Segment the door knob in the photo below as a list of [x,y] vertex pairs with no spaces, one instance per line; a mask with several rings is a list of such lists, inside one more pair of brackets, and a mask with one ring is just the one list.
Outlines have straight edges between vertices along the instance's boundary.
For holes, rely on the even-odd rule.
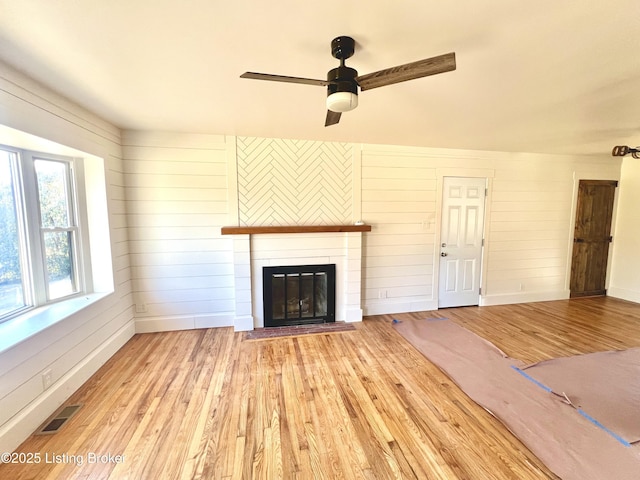
[[441,255],[441,257],[446,257],[448,254],[445,252],[443,252],[439,255]]

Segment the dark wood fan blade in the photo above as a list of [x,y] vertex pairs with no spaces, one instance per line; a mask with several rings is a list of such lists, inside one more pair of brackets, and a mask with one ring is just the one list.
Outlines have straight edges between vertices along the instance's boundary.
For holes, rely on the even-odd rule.
[[338,123],[341,117],[341,112],[336,112],[329,110],[327,110],[327,114],[325,123],[325,127],[333,125]]
[[382,70],[356,77],[356,80],[360,86],[362,91],[405,81],[454,70],[456,70],[455,53],[450,53]]
[[263,80],[293,83],[304,84],[320,86],[327,86],[329,82],[322,80],[276,75],[251,72],[246,72],[239,77],[242,78]]

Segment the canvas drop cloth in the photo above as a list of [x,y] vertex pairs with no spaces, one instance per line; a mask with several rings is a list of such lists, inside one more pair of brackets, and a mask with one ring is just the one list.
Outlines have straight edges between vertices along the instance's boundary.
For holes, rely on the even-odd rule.
[[[626,446],[608,432],[580,414],[560,396],[544,389],[525,375],[539,375],[554,385],[556,375],[562,381],[571,375],[582,386],[583,368],[576,362],[573,373],[556,373],[553,364],[542,363],[528,368],[520,361],[508,357],[495,346],[464,328],[448,320],[410,320],[397,323],[392,326],[419,351],[446,373],[467,395],[505,424],[548,468],[565,480],[636,480],[640,478],[640,444]],[[629,409],[626,400],[618,408],[636,415],[637,402]],[[574,401],[587,404],[583,399],[584,390],[573,392]],[[607,368],[616,370],[617,359]],[[586,383],[595,385],[598,379]],[[560,389],[570,389],[565,383]],[[625,415],[620,417],[620,422],[625,422]]]
[[574,407],[578,408],[629,443],[640,442],[640,348],[618,351],[609,351],[552,359],[534,364],[523,369],[528,374],[552,390],[556,394],[565,395]]

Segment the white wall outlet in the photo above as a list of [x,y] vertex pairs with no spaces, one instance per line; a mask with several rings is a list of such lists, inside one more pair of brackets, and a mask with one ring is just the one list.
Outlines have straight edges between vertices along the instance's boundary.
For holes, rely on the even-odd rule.
[[53,370],[49,369],[42,373],[42,377],[43,387],[45,390],[49,388],[52,384],[52,371]]

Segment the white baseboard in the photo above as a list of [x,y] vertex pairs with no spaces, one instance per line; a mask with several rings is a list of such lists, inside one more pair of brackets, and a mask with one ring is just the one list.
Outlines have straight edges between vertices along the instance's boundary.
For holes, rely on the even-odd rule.
[[24,408],[0,429],[0,452],[12,452],[26,439],[80,387],[135,334],[135,327],[133,321],[126,324],[94,351],[45,391],[36,399]]
[[509,304],[526,303],[546,301],[562,300],[570,298],[570,293],[567,289],[560,291],[525,292],[520,292],[511,294],[485,295],[481,296],[480,302],[480,306],[502,305]]
[[346,314],[345,322],[349,323],[362,321],[363,315],[363,310],[359,308],[353,308],[351,309],[347,309]]
[[254,319],[252,315],[246,315],[242,316],[236,316],[233,322],[234,330],[235,332],[242,331],[249,331],[254,329]]
[[234,326],[234,314],[225,314],[223,315],[206,315],[184,316],[151,317],[145,318],[137,318],[135,321],[135,327],[136,333],[147,333],[206,328],[213,328]]
[[[511,294],[485,295],[481,296],[480,301],[480,306],[484,306],[548,301],[568,299],[571,293],[567,290],[560,291],[526,292],[520,292]],[[364,306],[364,316],[401,313],[438,310],[438,304],[437,300],[425,300],[401,302],[384,302],[368,304]],[[640,293],[638,294],[639,300],[634,301],[640,301]]]
[[437,310],[437,301],[433,300],[421,300],[417,301],[397,302],[391,302],[377,303],[364,306],[364,316],[401,313]]
[[636,303],[640,303],[640,292],[621,288],[614,287],[610,287],[607,291],[607,295],[613,297],[624,300],[630,301]]

